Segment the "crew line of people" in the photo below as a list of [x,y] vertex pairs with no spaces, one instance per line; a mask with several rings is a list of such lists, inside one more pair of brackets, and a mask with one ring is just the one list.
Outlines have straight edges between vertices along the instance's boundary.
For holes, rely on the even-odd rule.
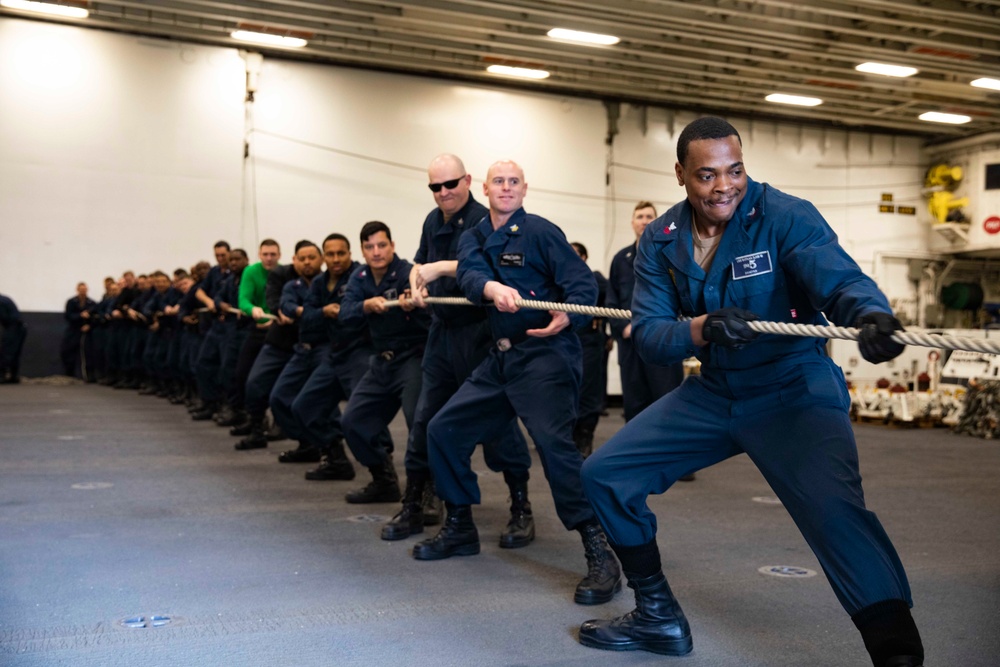
[[[203,262],[174,274],[124,275],[99,304],[89,299],[84,283],[66,306],[68,328],[62,351],[67,373],[188,404],[193,418],[231,427],[237,450],[259,449],[282,435],[299,442],[278,461],[321,463],[305,474],[309,480],[351,480],[356,472],[345,450],[371,474],[367,485],[346,494],[347,503],[402,503],[398,512],[380,529],[382,540],[402,540],[440,523],[438,533],[413,544],[412,558],[431,561],[480,553],[480,536],[471,508],[483,502],[470,457],[480,443],[488,468],[502,474],[510,492],[510,516],[498,539],[500,548],[524,548],[536,538],[528,485],[531,457],[518,418],[532,438],[563,527],[580,534],[587,571],[573,591],[579,605],[605,604],[620,590],[623,571],[636,596],[636,610],[610,621],[592,620],[581,625],[580,643],[597,648],[683,655],[693,650],[689,627],[660,569],[655,520],[644,500],[708,465],[745,451],[760,468],[817,553],[835,590],[861,632],[875,667],[921,666],[923,649],[909,613],[909,588],[891,543],[864,504],[839,372],[813,338],[786,345],[747,327],[758,311],[770,319],[822,321],[821,311],[862,328],[861,353],[876,364],[902,352],[890,334],[899,327],[883,295],[838,246],[831,230],[810,205],[749,180],[743,169],[740,135],[723,119],[702,118],[685,128],[678,142],[677,178],[689,196],[660,219],[650,202],[637,203],[631,220],[636,240],[615,256],[603,295],[581,245],[570,245],[559,226],[522,208],[528,187],[521,167],[508,159],[491,164],[482,188],[488,207],[471,196],[471,178],[458,156],[441,154],[428,167],[428,184],[436,205],[427,215],[412,263],[397,255],[389,226],[376,220],[363,225],[359,239],[364,265],[352,260],[351,241],[339,233],[296,244],[291,264],[280,265],[280,246],[272,239],[262,241],[252,266],[245,251],[217,242],[215,267]],[[602,409],[606,322],[586,315],[520,308],[520,298],[633,309],[633,320],[610,323],[619,350],[626,427],[592,455],[594,427]],[[389,424],[401,409],[408,429],[403,458],[405,484],[397,479]],[[697,355],[708,373],[682,382],[681,360]],[[475,307],[427,304],[427,297],[465,296]],[[811,447],[807,431],[822,423],[824,454]]]
[[[531,457],[518,417],[533,437],[563,525],[580,533],[588,570],[574,594],[578,603],[606,603],[621,586],[617,565],[581,487],[578,470],[593,449],[594,430],[605,406],[608,322],[602,318],[524,310],[511,315],[511,296],[628,308],[632,290],[631,254],[612,265],[611,282],[586,267],[587,249],[580,243],[569,244],[559,227],[520,208],[526,188],[520,166],[506,160],[492,165],[484,191],[491,206],[483,206],[471,193],[472,178],[457,155],[436,156],[427,170],[435,205],[426,217],[413,263],[397,255],[389,226],[376,220],[363,225],[359,238],[364,265],[353,260],[351,239],[334,232],[320,243],[297,242],[290,264],[282,265],[280,244],[269,238],[260,243],[254,265],[245,251],[220,240],[214,247],[215,265],[201,261],[189,270],[107,279],[101,302],[92,301],[83,282],[66,305],[67,328],[61,351],[66,374],[187,405],[192,418],[229,428],[239,452],[267,447],[270,441],[287,438],[299,443],[277,457],[281,463],[319,463],[304,476],[313,481],[352,480],[357,472],[346,451],[372,475],[368,484],[346,494],[347,503],[402,503],[399,512],[380,529],[383,540],[402,540],[442,522],[441,497],[449,509],[444,530],[414,547],[414,558],[432,560],[479,552],[479,537],[468,508],[480,499],[469,461],[473,447],[482,442],[487,467],[502,474],[510,493],[510,517],[499,538],[500,548],[521,548],[534,541],[535,528],[528,491]],[[387,427],[401,409],[408,428],[401,483],[393,463],[395,444]],[[637,361],[622,367],[622,384],[635,406],[629,387],[643,387],[645,405],[658,398],[647,387],[645,367]],[[467,296],[470,289],[480,291],[474,301],[493,300],[496,308],[430,305],[426,296]],[[639,202],[632,219],[636,238],[656,213],[651,202]],[[466,382],[474,372],[502,360],[504,368],[489,382]],[[507,229],[504,246],[484,242],[498,219]],[[485,246],[460,263],[461,243],[473,239]],[[680,362],[663,372],[680,383]],[[531,400],[546,382],[548,401]],[[438,446],[431,423],[440,422]],[[477,431],[456,433],[472,422]],[[630,334],[618,330],[615,337],[627,341]]]

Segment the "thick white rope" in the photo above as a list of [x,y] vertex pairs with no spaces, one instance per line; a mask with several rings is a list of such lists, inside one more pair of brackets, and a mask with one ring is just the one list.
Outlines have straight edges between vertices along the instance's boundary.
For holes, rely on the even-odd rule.
[[[892,340],[902,344],[936,348],[1000,354],[1000,341],[902,331],[898,331],[891,336]],[[851,340],[858,340],[859,329],[850,327],[828,326],[762,321],[758,320],[747,323],[750,328],[758,332],[785,335]],[[517,299],[515,303],[520,307],[531,309],[558,311],[615,319],[631,319],[631,311],[574,304]],[[424,301],[429,304],[470,306],[475,304],[463,297],[425,297]],[[387,307],[396,307],[400,305],[398,300],[385,302]]]

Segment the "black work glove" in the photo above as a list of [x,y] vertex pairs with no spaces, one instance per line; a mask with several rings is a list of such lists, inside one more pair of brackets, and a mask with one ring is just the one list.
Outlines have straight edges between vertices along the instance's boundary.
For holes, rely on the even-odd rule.
[[895,317],[888,313],[877,311],[865,314],[858,318],[855,325],[860,330],[858,341],[859,350],[864,359],[871,363],[876,364],[891,360],[903,352],[906,346],[893,340],[889,337],[896,331],[904,331],[902,325]]
[[702,336],[708,342],[725,347],[738,349],[756,338],[759,334],[748,326],[747,322],[760,319],[754,313],[740,308],[731,307],[717,310],[709,314],[704,322]]

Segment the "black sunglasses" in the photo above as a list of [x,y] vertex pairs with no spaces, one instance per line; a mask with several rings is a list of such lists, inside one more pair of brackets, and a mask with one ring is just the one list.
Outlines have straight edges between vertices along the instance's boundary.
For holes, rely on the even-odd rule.
[[465,178],[465,174],[461,177],[439,183],[429,183],[428,186],[431,191],[435,193],[441,192],[442,188],[453,189]]

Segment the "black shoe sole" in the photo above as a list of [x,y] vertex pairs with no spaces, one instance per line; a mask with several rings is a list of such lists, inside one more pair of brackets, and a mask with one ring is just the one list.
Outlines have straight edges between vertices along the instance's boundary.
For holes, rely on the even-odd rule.
[[324,474],[317,474],[313,471],[305,472],[305,479],[311,481],[350,481],[355,479],[356,475],[355,473],[347,474],[334,474],[330,475]]
[[383,526],[381,533],[381,539],[387,541],[396,541],[404,539],[411,536],[423,533],[423,524],[415,527],[411,526],[407,529],[393,525],[391,528],[389,525]]
[[[582,594],[578,592],[574,594],[574,603],[582,605],[594,605],[603,604],[611,601],[617,593],[622,589],[621,580],[619,579],[610,594],[600,595],[592,594]],[[631,650],[629,649],[621,649],[624,650]]]
[[529,546],[534,540],[534,534],[530,538],[513,540],[513,539],[504,540],[504,536],[501,536],[499,543],[499,547],[505,549],[516,549]]
[[246,451],[250,450],[267,448],[268,444],[264,443],[259,444],[255,443],[251,444],[237,443],[234,447],[235,450],[240,451]]
[[415,546],[412,554],[414,559],[427,561],[448,559],[453,556],[467,556],[479,554],[481,547],[479,542],[475,542],[477,543],[458,546],[446,552],[439,552],[426,549],[419,549],[420,545]]
[[581,633],[578,638],[580,644],[594,648],[613,651],[628,651],[641,650],[668,656],[682,656],[690,654],[693,649],[693,643],[690,636],[681,639],[659,640],[639,640],[621,643],[610,643],[601,641]]
[[345,501],[350,504],[366,504],[389,503],[399,502],[401,499],[401,494],[397,493],[389,495],[369,497],[358,497],[346,496]]
[[282,453],[278,458],[278,463],[288,463],[292,464],[297,463],[318,463],[321,459],[321,455],[318,453],[314,455],[305,456],[297,455],[287,455],[287,453]]

